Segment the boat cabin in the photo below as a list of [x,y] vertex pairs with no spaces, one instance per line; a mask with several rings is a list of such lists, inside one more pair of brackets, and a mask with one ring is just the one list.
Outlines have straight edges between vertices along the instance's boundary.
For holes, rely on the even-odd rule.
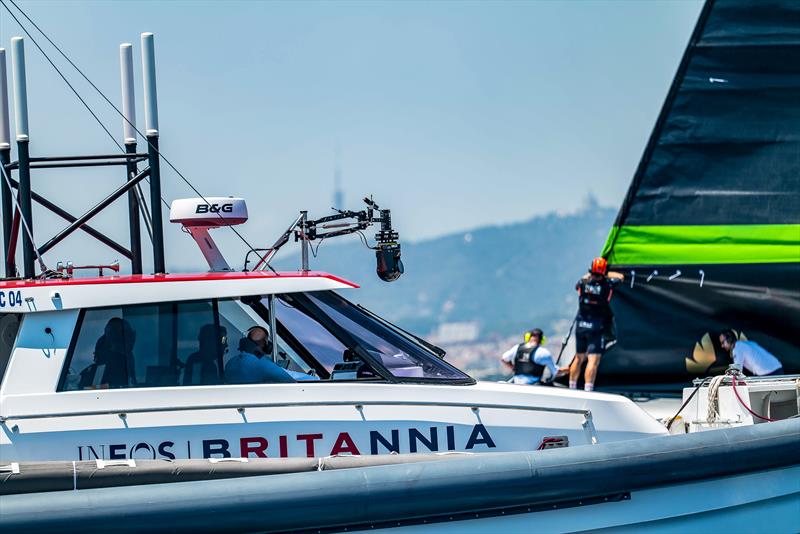
[[[472,379],[440,358],[433,347],[422,343],[358,305],[353,304],[333,290],[357,287],[350,282],[325,273],[228,272],[191,275],[125,276],[0,283],[0,302],[7,302],[3,316],[1,369],[11,378],[2,393],[32,395],[54,391],[71,392],[117,389],[195,386],[222,386],[228,384],[352,381],[472,384]],[[256,374],[264,368],[273,375],[247,376],[248,370],[236,372],[236,377],[225,376],[242,352],[271,364],[248,369]],[[31,342],[48,352],[43,360]]]

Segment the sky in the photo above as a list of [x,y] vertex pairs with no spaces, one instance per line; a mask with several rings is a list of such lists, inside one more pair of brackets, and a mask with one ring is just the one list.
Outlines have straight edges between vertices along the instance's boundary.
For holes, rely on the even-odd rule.
[[[161,150],[204,196],[241,196],[247,200],[251,219],[240,231],[256,246],[268,246],[303,208],[313,217],[328,214],[332,201],[334,166],[338,151],[347,208],[360,209],[359,199],[368,194],[391,212],[402,239],[417,241],[487,225],[512,223],[546,213],[575,211],[590,190],[604,206],[620,205],[703,3],[696,1],[403,2],[71,1],[17,0],[18,4],[117,106],[120,101],[118,45],[133,42],[139,128],[143,130],[139,33],[155,32]],[[26,38],[31,155],[110,153],[119,150]],[[33,171],[33,189],[79,215],[123,182],[121,168]],[[55,248],[44,260],[83,263],[114,260],[117,254],[77,233]],[[35,32],[41,44],[119,141],[122,136],[121,120]],[[167,264],[203,266],[202,258],[188,237],[166,222]],[[91,222],[94,226],[127,244],[126,204],[123,200]],[[35,206],[34,234],[40,245],[66,224]],[[169,201],[196,195],[163,164],[163,198]],[[237,268],[246,249],[229,231],[217,230],[215,237]],[[10,38],[23,32],[0,5],[0,45],[8,48]]]

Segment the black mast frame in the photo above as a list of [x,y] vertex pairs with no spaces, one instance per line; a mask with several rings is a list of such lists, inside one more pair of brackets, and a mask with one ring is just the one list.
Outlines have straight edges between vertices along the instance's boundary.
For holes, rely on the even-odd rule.
[[[136,164],[145,160],[158,167],[159,154],[157,150],[151,150],[146,153],[135,152],[136,145],[127,145],[125,153],[70,156],[29,157],[27,140],[19,143],[20,157],[15,161],[10,161],[10,148],[0,150],[0,163],[4,168],[10,184],[4,178],[0,187],[1,199],[5,278],[18,278],[18,269],[15,259],[19,231],[22,226],[23,278],[30,279],[35,277],[35,259],[51,249],[79,229],[130,260],[133,274],[142,274],[142,252],[140,232],[140,207],[138,197],[133,190],[141,181],[152,175],[151,166],[139,171]],[[31,170],[46,168],[103,167],[126,166],[126,182],[111,193],[78,218],[32,190],[30,184]],[[88,221],[128,192],[128,219],[130,230],[131,249],[127,248],[100,231],[88,225]],[[33,201],[70,223],[36,250],[24,227],[33,228],[31,205]],[[158,259],[155,273],[165,272],[163,233],[153,234],[154,256]],[[160,180],[150,179],[150,197],[161,201]],[[17,199],[23,213],[15,215],[16,209],[12,202],[12,188],[18,190]],[[12,171],[18,172],[17,181],[12,176]],[[160,208],[154,214],[161,214]]]

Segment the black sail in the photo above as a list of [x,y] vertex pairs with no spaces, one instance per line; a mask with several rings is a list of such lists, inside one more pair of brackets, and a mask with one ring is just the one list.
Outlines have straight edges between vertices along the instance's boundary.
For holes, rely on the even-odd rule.
[[623,383],[676,383],[719,372],[731,362],[719,346],[718,335],[723,328],[733,328],[739,336],[758,342],[782,361],[786,373],[800,373],[800,2],[791,0],[709,0],[703,10],[603,252],[612,268],[627,277],[612,298],[618,341],[602,360],[598,384]]

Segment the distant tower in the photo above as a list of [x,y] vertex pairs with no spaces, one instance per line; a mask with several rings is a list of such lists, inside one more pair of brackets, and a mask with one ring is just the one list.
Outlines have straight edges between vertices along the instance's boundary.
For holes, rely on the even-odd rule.
[[583,210],[591,212],[596,210],[600,207],[599,202],[596,196],[593,191],[589,190],[585,197],[583,199],[583,207],[582,205]]
[[333,205],[334,209],[344,209],[344,194],[342,190],[341,169],[339,158],[339,150],[337,146],[335,157],[334,180]]

